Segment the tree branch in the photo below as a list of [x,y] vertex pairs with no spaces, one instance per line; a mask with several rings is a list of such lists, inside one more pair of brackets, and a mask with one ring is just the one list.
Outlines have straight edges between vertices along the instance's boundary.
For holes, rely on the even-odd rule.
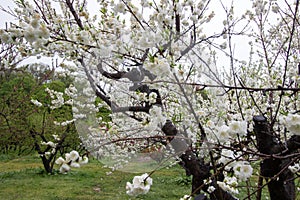
[[73,2],[69,1],[71,0],[66,0],[66,4],[70,10],[75,19],[75,20],[77,24],[81,30],[84,30],[84,27],[80,18],[76,12],[73,6]]

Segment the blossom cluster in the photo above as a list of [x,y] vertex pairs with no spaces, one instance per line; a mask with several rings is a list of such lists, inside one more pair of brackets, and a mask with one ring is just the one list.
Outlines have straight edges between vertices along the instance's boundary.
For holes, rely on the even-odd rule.
[[55,134],[52,135],[52,136],[54,140],[54,143],[53,141],[49,141],[45,142],[46,141],[41,141],[41,145],[46,146],[51,148],[48,150],[52,150],[51,151],[47,151],[42,155],[40,156],[44,156],[55,155],[57,151],[57,147],[56,149],[58,143],[60,140],[59,136]]
[[189,195],[185,195],[181,198],[179,199],[181,200],[191,200],[193,198]]
[[53,104],[49,107],[52,109],[60,108],[61,106],[65,105],[63,94],[62,92],[58,92],[54,90],[52,90],[48,88],[45,89],[45,90],[50,96],[52,100],[51,99],[51,104]]
[[155,92],[151,92],[149,95],[146,93],[140,92],[138,93],[138,97],[137,99],[141,102],[146,102],[144,101],[151,103],[149,104],[153,104],[156,103],[157,95]]
[[87,164],[88,162],[88,158],[87,156],[81,157],[77,151],[73,150],[69,153],[66,153],[65,155],[65,159],[61,157],[60,157],[54,162],[61,167],[60,168],[59,170],[61,172],[59,173],[66,174],[71,170],[71,167],[78,168],[82,165]]
[[300,172],[300,163],[298,162],[299,163],[295,163],[295,164],[288,167],[289,170],[293,173],[295,173]]
[[286,127],[290,133],[296,135],[300,135],[300,115],[298,114],[288,114],[287,116],[283,116],[282,118],[283,122],[286,126]]
[[132,183],[128,182],[126,184],[126,193],[131,196],[136,196],[141,194],[145,194],[148,193],[152,184],[152,178],[146,173],[140,176],[135,176],[133,179]]
[[37,100],[33,99],[32,98],[31,103],[33,103],[35,106],[40,107],[43,105],[43,104]]
[[[10,44],[14,44],[18,43],[24,39],[27,42],[34,47],[35,50],[42,49],[44,49],[45,45],[48,41],[50,37],[50,33],[46,24],[46,23],[42,22],[40,14],[39,14],[35,12],[31,12],[28,10],[33,9],[29,4],[27,10],[26,16],[30,13],[35,13],[30,16],[31,17],[25,17],[22,21],[21,19],[18,25],[14,25],[7,30],[8,31],[0,30],[0,38],[3,43]],[[27,51],[28,46],[25,45],[19,48],[20,52],[27,56],[28,50]],[[34,54],[38,53],[38,51],[33,51]],[[20,10],[16,12],[23,12]]]
[[236,177],[229,177],[227,175],[223,181],[217,181],[218,186],[222,188],[225,191],[227,191],[234,194],[238,194],[239,192],[237,188],[238,184]]
[[221,156],[218,162],[223,164],[224,165],[226,170],[230,170],[233,169],[234,173],[235,176],[241,181],[245,181],[252,175],[253,171],[253,169],[249,162],[245,161],[240,161],[238,160],[241,155],[242,154],[236,153],[235,153],[231,150],[223,149],[221,153]]

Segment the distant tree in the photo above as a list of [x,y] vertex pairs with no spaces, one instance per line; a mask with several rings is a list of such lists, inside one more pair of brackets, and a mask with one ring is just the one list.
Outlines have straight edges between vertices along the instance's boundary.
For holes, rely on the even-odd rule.
[[32,150],[32,138],[30,137],[26,121],[26,117],[31,113],[24,114],[31,108],[30,102],[26,102],[30,97],[31,92],[36,85],[35,80],[29,75],[23,75],[14,73],[7,77],[2,76],[0,82],[1,80],[0,89],[0,101],[1,115],[0,119],[1,129],[1,150],[7,152],[11,150],[17,151],[17,149],[20,155],[24,151],[28,151]]
[[[53,99],[52,95],[58,94],[60,98],[71,99],[64,94],[66,87],[64,83],[58,80],[52,81],[48,78],[47,83],[42,82],[24,70],[18,69],[23,72],[17,72],[11,73],[5,77],[6,73],[2,74],[0,90],[0,106],[1,114],[0,118],[1,130],[1,148],[4,153],[16,151],[20,154],[29,153],[35,151],[40,154],[45,170],[49,173],[53,173],[53,166],[57,153],[63,154],[74,149],[79,150],[82,148],[81,143],[73,123],[61,127],[61,123],[72,119],[72,105],[65,105],[56,109],[50,109]],[[54,94],[50,93],[53,89],[57,92]]]

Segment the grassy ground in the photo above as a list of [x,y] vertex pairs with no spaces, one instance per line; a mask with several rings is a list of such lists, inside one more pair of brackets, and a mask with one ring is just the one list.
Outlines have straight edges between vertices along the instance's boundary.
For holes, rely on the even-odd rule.
[[[0,154],[0,200],[65,200],[109,200],[113,199],[118,200],[178,200],[185,194],[190,194],[190,179],[186,178],[184,170],[179,167],[173,167],[169,169],[164,169],[156,171],[151,177],[153,178],[153,186],[148,194],[139,196],[136,198],[131,197],[126,194],[125,187],[127,181],[131,182],[133,178],[136,174],[122,172],[118,171],[114,172],[110,175],[105,174],[111,170],[104,168],[101,163],[96,160],[91,160],[89,164],[85,165],[78,169],[72,168],[72,171],[66,175],[60,174],[52,175],[48,175],[44,173],[41,162],[38,157],[31,156],[10,158]],[[240,194],[236,197],[246,197],[247,188],[253,188],[255,191],[257,179],[254,177],[250,185],[240,188]],[[268,199],[267,188],[263,188],[262,200]],[[299,181],[295,181],[298,188],[299,186]],[[251,196],[251,199],[255,199],[255,196]],[[298,200],[300,195],[295,198]]]
[[96,200],[125,199],[141,199],[148,200],[153,199],[157,200],[162,199],[178,199],[190,192],[190,185],[178,184],[185,181],[184,171],[178,167],[174,167],[168,170],[160,170],[153,174],[153,186],[148,194],[133,198],[126,195],[125,186],[127,181],[131,182],[135,174],[126,173],[117,171],[108,176],[106,174],[109,170],[105,168],[97,160],[93,160],[88,164],[78,169],[73,169],[69,174],[65,175],[60,174],[54,175],[48,175],[44,173],[39,159],[32,157],[24,157],[12,159],[0,159],[0,199],[13,200],[68,200],[87,200],[91,199]]

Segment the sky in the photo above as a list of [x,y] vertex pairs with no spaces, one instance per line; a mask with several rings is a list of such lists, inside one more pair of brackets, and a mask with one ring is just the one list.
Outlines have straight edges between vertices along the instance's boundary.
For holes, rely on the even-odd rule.
[[[218,32],[223,26],[222,21],[223,23],[223,17],[225,20],[225,13],[221,5],[219,0],[213,0],[211,3],[210,7],[216,10],[216,14],[214,18],[212,20],[207,26],[205,31],[209,34],[214,32]],[[250,48],[248,44],[249,41],[248,41],[243,38],[236,37],[234,43],[235,54],[237,55],[238,53],[238,58],[241,60],[248,60],[249,58],[249,52]],[[250,0],[246,1],[244,1],[236,0],[234,3],[236,16],[241,16],[245,11],[247,9],[251,8],[252,4]],[[5,22],[12,21],[14,20],[14,17],[13,17],[8,14],[1,11],[0,10],[0,15],[1,19],[0,24],[0,28],[5,28],[6,24]],[[89,0],[88,2],[88,6],[91,13],[96,13],[98,8],[96,0]],[[8,8],[13,8],[14,4],[12,0],[1,0],[0,2],[0,6],[3,6],[5,8],[10,7]],[[229,63],[229,59],[224,56],[220,54],[218,54],[219,59],[217,61],[217,65],[225,63]],[[223,2],[228,4],[229,7],[231,1],[229,0],[223,0]],[[226,69],[226,66],[219,66],[221,67],[225,67]],[[226,61],[224,63],[224,58]]]
[[[0,18],[1,16],[0,24],[0,28],[5,28],[5,25],[7,21],[11,21],[15,19],[10,15],[6,13],[5,13],[2,11],[0,11]],[[4,7],[5,8],[9,7],[12,8],[14,7],[14,2],[13,4],[12,0],[1,0],[0,2],[0,6]]]

